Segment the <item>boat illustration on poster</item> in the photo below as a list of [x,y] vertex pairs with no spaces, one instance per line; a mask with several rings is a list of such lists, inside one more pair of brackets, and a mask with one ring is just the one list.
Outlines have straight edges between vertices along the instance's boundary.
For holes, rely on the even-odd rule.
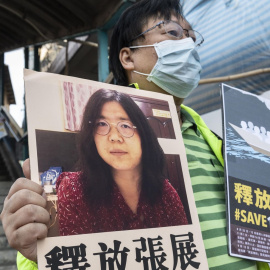
[[247,128],[247,129],[240,127],[237,126],[231,123],[229,123],[233,128],[245,141],[252,149],[260,153],[265,155],[270,156],[270,136],[266,136],[269,135],[267,131],[267,135],[263,136],[263,134],[259,132],[261,131],[256,132],[256,129],[253,131]]

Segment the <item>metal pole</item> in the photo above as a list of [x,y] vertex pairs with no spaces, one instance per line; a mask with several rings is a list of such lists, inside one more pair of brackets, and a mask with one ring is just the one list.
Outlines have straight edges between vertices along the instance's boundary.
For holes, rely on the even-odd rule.
[[40,71],[40,59],[39,52],[40,46],[36,45],[34,47],[34,70],[36,71]]
[[108,76],[109,74],[109,70],[108,51],[108,38],[107,31],[102,30],[98,30],[98,45],[99,43],[98,50],[98,75],[99,81],[104,82]]
[[0,56],[0,106],[3,105],[4,105],[4,68],[5,70],[4,63],[4,53],[1,53]]
[[262,74],[269,73],[270,73],[270,68],[261,68],[263,69],[259,69],[246,72],[232,75],[221,77],[209,78],[200,80],[199,84],[203,84],[218,83],[222,83],[222,82],[235,80],[245,78]]
[[24,49],[24,53],[25,65],[24,65],[27,70],[29,67],[29,47],[25,47]]

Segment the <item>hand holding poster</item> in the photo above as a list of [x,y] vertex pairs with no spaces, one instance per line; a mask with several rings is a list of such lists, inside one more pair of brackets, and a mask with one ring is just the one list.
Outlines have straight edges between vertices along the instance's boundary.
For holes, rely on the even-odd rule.
[[263,98],[223,84],[222,88],[224,119],[225,159],[228,196],[229,248],[231,255],[251,259],[270,262],[270,183],[269,181],[270,169],[270,100]]
[[[31,179],[44,185],[50,205],[50,211],[52,219],[50,235],[62,235],[58,237],[47,238],[38,242],[38,259],[39,269],[61,269],[65,266],[74,269],[208,269],[207,263],[189,177],[187,163],[178,120],[173,98],[169,96],[112,85],[52,74],[40,73],[25,70],[25,81],[31,168]],[[162,153],[164,151],[167,168],[162,170]],[[78,141],[78,153],[75,141]]]

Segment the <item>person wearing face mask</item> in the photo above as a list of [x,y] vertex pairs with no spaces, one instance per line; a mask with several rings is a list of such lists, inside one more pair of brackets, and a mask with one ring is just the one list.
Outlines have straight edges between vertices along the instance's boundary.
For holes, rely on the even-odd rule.
[[[185,35],[179,24],[173,21],[161,21],[155,26],[162,25],[168,35],[174,38],[181,37],[184,39],[174,40],[167,40],[151,45],[138,45],[129,47],[130,49],[154,47],[158,58],[156,63],[150,74],[141,73],[136,70],[132,71],[138,74],[147,76],[147,80],[153,83],[170,94],[178,98],[186,98],[192,90],[196,88],[200,79],[200,74],[201,68],[199,56],[194,41],[189,37],[185,37]],[[170,34],[169,29],[176,29],[173,33],[177,33],[177,37],[175,34]]]
[[[208,261],[209,269],[223,270],[228,269],[237,270],[244,269],[249,270],[262,269],[269,269],[267,264],[228,256],[227,248],[226,213],[222,149],[222,142],[210,131],[197,113],[182,104],[191,91],[195,89],[199,81],[201,68],[196,46],[200,46],[203,42],[203,37],[199,33],[192,29],[188,23],[183,17],[179,0],[141,0],[134,4],[123,13],[116,25],[111,38],[110,49],[110,66],[117,84],[133,87],[155,92],[173,95],[178,112],[183,139],[185,144],[190,175]],[[5,202],[1,219],[5,225],[7,238],[12,246],[23,253],[27,258],[19,255],[19,270],[37,269],[36,264],[28,259],[36,260],[36,240],[46,236],[47,230],[48,214],[44,208],[44,201],[41,187],[25,179],[18,179],[13,186]],[[26,202],[22,202],[25,197],[30,197],[27,203],[35,210],[32,216],[24,215]],[[24,172],[29,178],[29,160],[24,165]],[[14,213],[10,210],[13,203],[21,210]],[[23,217],[23,220],[19,222],[20,226],[8,226]]]

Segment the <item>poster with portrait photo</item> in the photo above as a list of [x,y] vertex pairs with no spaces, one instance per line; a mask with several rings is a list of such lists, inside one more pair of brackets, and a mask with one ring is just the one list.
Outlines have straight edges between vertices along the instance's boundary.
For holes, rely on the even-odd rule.
[[232,256],[240,257],[260,261],[270,262],[270,184],[269,180],[270,170],[270,100],[264,98],[224,84],[222,86],[225,154],[226,179],[227,191],[228,219],[229,251]]
[[[171,96],[125,87],[60,75],[25,70],[24,75],[25,84],[31,173],[31,179],[43,185],[48,201],[48,210],[52,216],[48,238],[38,241],[38,269],[44,269],[56,267],[64,267],[87,269],[149,269],[153,267],[165,269],[208,269],[207,261],[203,243],[189,175],[187,161],[178,118],[174,102]],[[119,229],[118,225],[126,222],[111,222],[112,230],[100,229],[108,220],[102,224],[105,211],[115,216],[122,215],[126,207],[134,220],[138,219],[127,202],[130,197],[124,197],[116,185],[117,198],[123,202],[108,210],[101,205],[96,204],[93,208],[93,218],[89,218],[89,211],[84,216],[80,215],[83,208],[86,204],[80,196],[74,196],[61,189],[63,181],[67,181],[66,187],[75,191],[78,187],[82,193],[86,184],[80,187],[79,181],[82,165],[80,148],[87,153],[99,153],[91,160],[95,162],[101,159],[113,169],[109,170],[117,173],[118,168],[125,169],[125,162],[112,163],[124,154],[119,149],[112,161],[102,154],[106,138],[114,142],[121,142],[118,136],[127,141],[135,140],[139,136],[140,144],[133,148],[135,152],[142,151],[141,158],[134,166],[141,166],[143,155],[148,152],[152,141],[157,140],[165,155],[165,168],[163,172],[166,184],[170,191],[167,196],[168,200],[176,198],[165,212],[163,208],[159,211],[150,213],[154,220],[163,215],[180,217],[178,205],[180,200],[181,209],[186,213],[186,225],[164,223],[161,217],[161,223],[140,229]],[[99,114],[95,115],[95,107],[103,98],[101,88],[110,93],[113,89],[126,100],[131,99],[130,103],[115,102],[113,106],[106,106],[109,102],[102,103]],[[70,223],[74,222],[75,230],[66,230],[64,226],[59,225],[59,215],[65,218]],[[140,197],[138,207],[143,199],[142,209],[159,209],[157,205],[164,205],[157,201],[150,207],[144,197]],[[89,141],[89,145],[95,144],[95,151],[88,151],[88,135],[82,136],[84,126],[91,129],[90,134],[94,134]],[[83,224],[99,224],[97,229],[90,233],[84,232]],[[62,198],[77,199],[70,204],[63,203]],[[155,160],[157,156],[153,154],[146,158]],[[80,137],[87,138],[80,144]],[[145,215],[138,217],[144,222]],[[152,132],[150,137],[148,125]],[[115,116],[114,111],[121,114]],[[98,210],[102,206],[104,212]],[[108,138],[112,133],[115,137]],[[118,109],[113,110],[118,103]]]

